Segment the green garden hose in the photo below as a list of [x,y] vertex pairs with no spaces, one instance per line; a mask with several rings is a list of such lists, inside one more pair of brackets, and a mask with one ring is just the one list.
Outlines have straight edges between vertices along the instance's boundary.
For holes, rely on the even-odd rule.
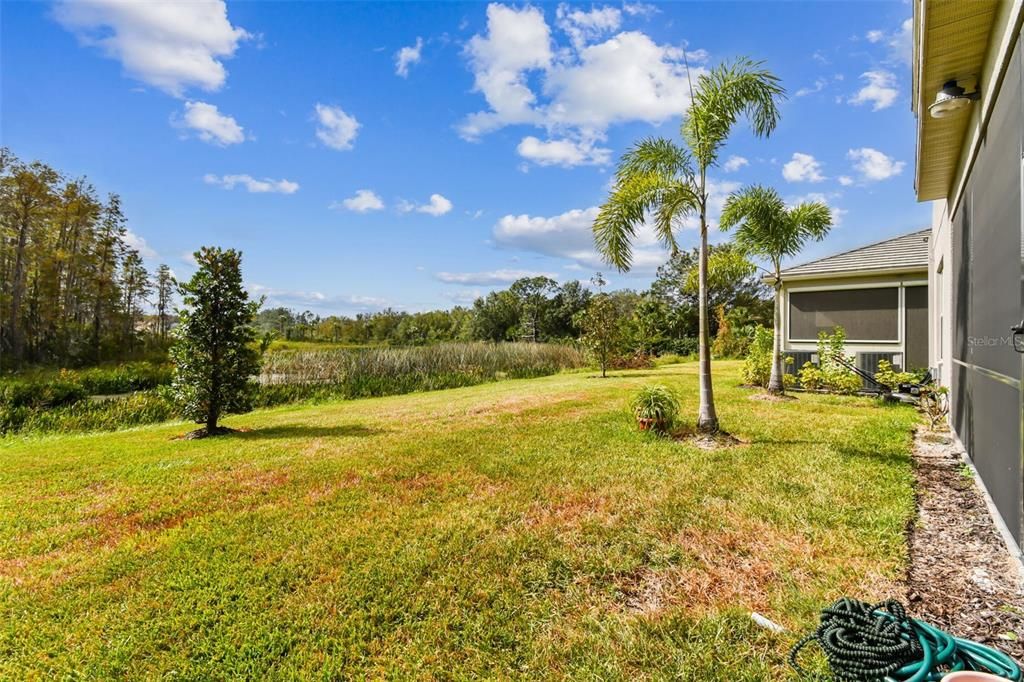
[[904,606],[893,599],[874,605],[849,598],[843,598],[822,611],[820,627],[802,640],[791,650],[790,663],[799,674],[805,674],[796,661],[800,650],[811,641],[817,641],[824,653],[835,678],[843,682],[928,682],[940,680],[948,673],[962,670],[986,672],[1016,682],[1022,681],[1021,669],[1011,658],[999,651],[972,641],[954,637],[926,623],[907,616]]

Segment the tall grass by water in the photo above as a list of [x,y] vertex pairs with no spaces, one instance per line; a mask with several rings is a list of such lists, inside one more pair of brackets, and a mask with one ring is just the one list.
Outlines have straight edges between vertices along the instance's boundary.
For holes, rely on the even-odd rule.
[[566,345],[522,343],[446,343],[422,347],[346,349],[311,351],[278,352],[266,356],[260,379],[260,405],[271,405],[298,399],[332,397],[354,398],[391,395],[467,386],[508,378],[532,378],[586,366],[586,359],[577,349]]
[[[394,348],[330,348],[322,350],[279,350],[265,355],[262,372],[253,386],[254,406],[266,407],[301,401],[321,401],[391,395],[469,386],[504,379],[539,377],[587,365],[581,352],[567,345],[515,343],[449,343],[418,347]],[[15,433],[71,433],[89,431],[106,431],[168,420],[177,415],[164,387],[170,378],[170,366],[155,367],[145,371],[141,365],[128,367],[70,373],[64,370],[52,376],[0,381],[0,435]],[[97,399],[96,394],[127,393],[131,394]]]

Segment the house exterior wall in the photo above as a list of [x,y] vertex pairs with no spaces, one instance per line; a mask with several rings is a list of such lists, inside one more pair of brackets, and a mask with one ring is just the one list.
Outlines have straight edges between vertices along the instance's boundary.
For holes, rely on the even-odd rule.
[[928,280],[931,287],[929,318],[931,364],[941,383],[950,390],[950,423],[978,471],[981,480],[990,495],[1009,543],[1020,548],[1024,542],[1024,466],[1021,435],[1024,424],[1024,406],[1021,399],[1022,359],[1010,346],[1009,328],[1024,316],[1024,293],[1022,289],[1022,153],[1024,149],[1024,103],[1022,99],[1021,2],[1003,4],[994,25],[984,66],[977,78],[981,99],[971,107],[967,127],[947,196],[934,202]]

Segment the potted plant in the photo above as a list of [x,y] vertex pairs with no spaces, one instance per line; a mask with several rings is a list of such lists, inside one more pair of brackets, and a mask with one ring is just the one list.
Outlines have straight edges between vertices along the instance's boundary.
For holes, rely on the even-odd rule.
[[651,430],[661,433],[668,431],[674,423],[680,409],[679,401],[674,392],[665,386],[652,385],[642,388],[631,401],[631,408],[640,430],[644,431]]

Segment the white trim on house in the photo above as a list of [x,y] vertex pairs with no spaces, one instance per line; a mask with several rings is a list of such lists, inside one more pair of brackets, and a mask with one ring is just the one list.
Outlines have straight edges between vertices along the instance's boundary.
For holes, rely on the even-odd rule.
[[[926,267],[910,271],[904,268],[871,269],[852,271],[826,272],[794,275],[783,274],[783,281],[788,282],[829,279],[852,279],[869,277],[905,275],[912,272],[926,276],[928,271]],[[761,279],[769,284],[774,281],[774,275],[765,275]],[[840,288],[837,286],[829,288]]]

